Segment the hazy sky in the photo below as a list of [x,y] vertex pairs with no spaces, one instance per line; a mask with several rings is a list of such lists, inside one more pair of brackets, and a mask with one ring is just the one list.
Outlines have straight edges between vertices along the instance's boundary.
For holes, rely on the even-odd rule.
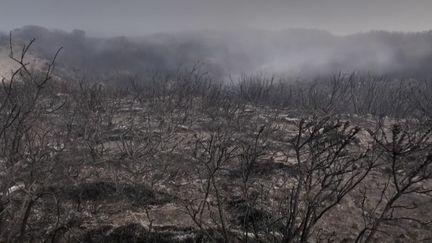
[[312,28],[328,30],[337,34],[344,34],[375,29],[383,30],[418,31],[432,29],[432,0],[260,0],[122,0],[0,0],[0,30],[6,31],[26,25],[36,25],[67,30],[81,29],[95,35],[141,35],[149,33],[190,30],[254,28],[263,29]]

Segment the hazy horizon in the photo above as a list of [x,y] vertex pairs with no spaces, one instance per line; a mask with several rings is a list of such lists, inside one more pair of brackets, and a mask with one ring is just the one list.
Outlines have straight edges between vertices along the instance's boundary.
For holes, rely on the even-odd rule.
[[280,0],[267,1],[249,0],[221,0],[217,1],[201,0],[185,0],[171,1],[165,0],[127,1],[99,0],[87,1],[41,0],[31,3],[24,0],[11,1],[3,0],[3,6],[0,10],[0,30],[7,31],[29,25],[42,26],[51,29],[57,29],[69,31],[76,29],[84,30],[88,35],[97,36],[140,36],[157,33],[212,30],[210,31],[227,30],[240,30],[255,29],[271,31],[298,28],[325,30],[337,35],[344,35],[375,30],[411,32],[426,31],[431,29],[432,17],[429,12],[432,7],[432,1],[418,0],[413,1],[393,0],[368,0],[364,1],[344,0],[329,0],[325,1],[299,0],[284,1]]
[[[194,65],[197,61],[205,63],[210,70],[224,77],[234,74],[263,72],[295,76],[308,76],[343,71],[349,72],[354,71],[421,77],[429,74],[432,49],[432,32],[425,32],[431,30],[432,16],[428,13],[432,6],[432,1],[420,0],[407,1],[401,0],[283,0],[260,1],[256,0],[153,0],[137,1],[92,0],[88,1],[42,0],[30,2],[25,0],[0,0],[3,4],[0,10],[0,30],[6,43],[7,32],[14,30],[14,37],[22,37],[24,41],[36,38],[35,50],[47,60],[59,46],[65,47],[58,61],[65,65],[66,70],[73,68],[100,73],[111,71],[141,72],[145,70],[174,71],[180,66]],[[371,33],[375,30],[383,33]],[[121,36],[127,38],[112,38]]]
[[[336,36],[324,31],[293,29],[291,31],[277,32],[246,31],[238,32],[223,31],[185,32],[151,35],[141,38],[97,38],[89,36],[83,31],[59,31],[37,26],[28,26],[13,30],[13,41],[28,41],[35,38],[36,42],[33,49],[38,56],[49,60],[59,47],[64,47],[57,62],[63,66],[65,71],[72,70],[94,74],[123,73],[136,74],[156,71],[166,73],[173,73],[181,67],[186,68],[199,63],[205,64],[206,70],[221,78],[240,75],[244,73],[263,73],[295,77],[312,78],[317,76],[340,72],[359,72],[398,77],[423,78],[430,76],[430,70],[432,47],[432,32],[414,33],[384,32],[374,32],[345,36]],[[0,36],[0,41],[6,47],[9,43],[7,32]]]
[[158,31],[139,34],[120,34],[122,33],[103,34],[94,32],[80,28],[51,28],[46,26],[38,25],[29,24],[20,26],[9,29],[0,29],[0,33],[9,35],[12,32],[21,30],[29,27],[44,28],[50,31],[57,32],[72,33],[75,31],[83,32],[87,37],[94,38],[100,38],[104,39],[124,37],[132,39],[137,38],[144,38],[167,34],[172,35],[178,34],[182,35],[187,34],[216,33],[249,33],[253,32],[274,33],[274,34],[292,31],[315,31],[329,34],[336,37],[345,37],[354,36],[360,34],[367,34],[377,32],[408,34],[412,34],[432,32],[432,28],[421,30],[400,30],[378,29],[374,29],[345,33],[340,33],[329,31],[331,30],[317,28],[297,27],[291,27],[283,29],[278,29],[272,30],[260,28],[250,28],[228,29],[196,29],[186,30],[168,31],[170,30],[162,31]]

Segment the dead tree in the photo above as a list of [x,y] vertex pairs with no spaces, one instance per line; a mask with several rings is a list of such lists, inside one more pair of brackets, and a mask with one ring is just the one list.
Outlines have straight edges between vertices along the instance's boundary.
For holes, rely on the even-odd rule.
[[[16,56],[12,42],[12,36],[10,36],[10,58],[20,66],[12,74],[8,80],[2,79],[2,96],[0,106],[0,165],[4,174],[0,182],[1,200],[0,224],[2,224],[0,235],[1,239],[8,242],[21,242],[25,241],[29,223],[34,206],[40,199],[48,194],[44,189],[50,180],[55,180],[53,171],[57,161],[57,156],[63,149],[62,144],[53,144],[51,139],[54,132],[43,125],[44,116],[57,108],[43,96],[44,90],[51,79],[55,61],[60,49],[56,53],[53,59],[44,72],[40,73],[31,70],[25,58],[27,53],[34,42],[33,40],[23,47],[20,54]],[[18,199],[20,206],[15,205],[10,201],[19,191],[23,195]]]
[[401,211],[411,211],[417,208],[416,202],[409,200],[410,196],[415,195],[421,195],[432,196],[432,190],[427,182],[432,181],[432,129],[429,123],[424,123],[414,122],[414,124],[407,122],[392,125],[388,130],[381,124],[374,130],[369,130],[369,133],[373,139],[374,143],[374,152],[379,154],[380,162],[380,167],[382,174],[386,179],[384,184],[380,190],[380,195],[378,200],[370,202],[365,195],[362,202],[364,227],[357,236],[356,242],[369,242],[374,239],[377,234],[382,232],[381,227],[385,224],[391,222],[412,222],[424,225],[432,223],[429,219],[423,219],[413,216],[408,216]]
[[220,174],[237,155],[238,148],[229,137],[229,136],[222,131],[214,133],[208,138],[197,138],[195,142],[195,147],[193,151],[193,156],[197,163],[197,171],[202,182],[200,193],[198,198],[187,199],[184,205],[187,213],[200,230],[204,232],[210,240],[217,242],[222,239],[226,242],[231,242],[233,238],[231,232],[225,209],[226,199],[222,188]]
[[303,119],[298,124],[296,137],[292,140],[292,148],[296,163],[296,173],[285,202],[280,202],[280,216],[275,219],[275,223],[279,221],[282,225],[279,232],[282,236],[281,242],[307,242],[311,237],[318,222],[325,217],[328,212],[341,202],[343,198],[360,184],[366,177],[375,165],[375,161],[368,158],[368,151],[356,147],[356,137],[360,129],[345,122],[325,117],[321,118]]

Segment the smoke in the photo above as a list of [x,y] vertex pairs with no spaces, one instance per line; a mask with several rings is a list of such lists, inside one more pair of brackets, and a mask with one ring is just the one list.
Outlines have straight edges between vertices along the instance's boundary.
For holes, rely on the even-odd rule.
[[[65,70],[73,70],[84,73],[99,74],[127,73],[132,74],[143,74],[154,71],[171,73],[181,68],[186,68],[199,63],[205,64],[206,70],[218,77],[236,76],[245,73],[266,73],[294,77],[311,77],[339,72],[365,72],[382,75],[419,78],[429,77],[432,60],[432,32],[410,33],[377,31],[344,36],[337,36],[325,31],[301,29],[293,29],[285,31],[262,31],[258,30],[228,31],[203,31],[155,34],[138,38],[119,37],[113,38],[102,38],[88,37],[83,31],[77,30],[70,32],[51,30],[36,26],[28,26],[12,31],[14,39],[25,41],[36,37],[35,54],[48,60],[60,45],[64,48],[57,62]],[[5,39],[3,34],[0,39]]]

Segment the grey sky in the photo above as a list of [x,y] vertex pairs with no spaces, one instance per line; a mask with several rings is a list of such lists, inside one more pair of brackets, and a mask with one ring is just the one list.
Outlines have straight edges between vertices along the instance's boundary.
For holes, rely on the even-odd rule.
[[419,31],[432,29],[432,0],[260,0],[122,0],[0,0],[0,30],[6,31],[26,25],[36,25],[67,30],[82,29],[90,34],[103,35],[141,35],[149,33],[190,30],[254,28],[265,29],[310,28],[325,29],[337,34],[344,34],[374,29],[404,31]]

